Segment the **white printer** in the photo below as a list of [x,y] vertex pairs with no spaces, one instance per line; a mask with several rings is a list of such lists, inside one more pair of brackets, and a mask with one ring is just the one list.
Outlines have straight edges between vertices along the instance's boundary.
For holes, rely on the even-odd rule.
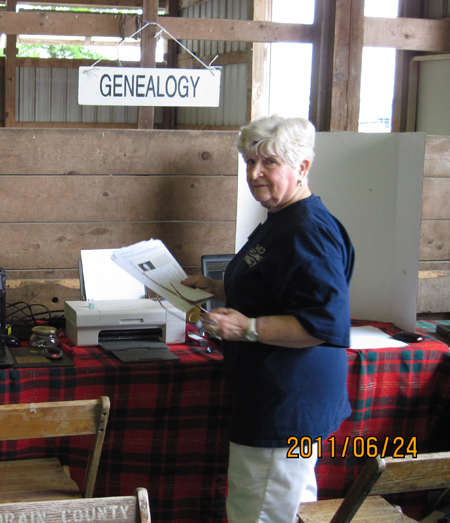
[[161,303],[145,297],[146,291],[145,286],[136,280],[110,260],[113,249],[81,250],[81,260],[79,265],[81,301],[65,301],[64,310],[66,325],[66,336],[77,346],[91,346],[98,345],[103,341],[126,340],[153,340],[171,344],[185,342],[185,314],[166,301]]
[[102,341],[126,339],[132,340],[145,339],[153,339],[162,341],[166,343],[185,343],[185,322],[182,312],[165,302],[163,307],[157,302],[150,299],[135,299],[131,300],[68,301],[64,304],[64,312],[66,323],[66,336],[77,346],[88,346],[97,345]]

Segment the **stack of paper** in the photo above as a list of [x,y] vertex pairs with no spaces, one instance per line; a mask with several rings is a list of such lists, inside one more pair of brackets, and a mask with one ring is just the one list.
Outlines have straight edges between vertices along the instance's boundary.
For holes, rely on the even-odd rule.
[[115,250],[110,257],[114,262],[137,280],[180,310],[186,312],[195,306],[210,299],[212,295],[200,289],[196,289],[182,285],[181,281],[187,279],[187,275],[182,268],[163,243],[159,240],[151,239],[130,246]]

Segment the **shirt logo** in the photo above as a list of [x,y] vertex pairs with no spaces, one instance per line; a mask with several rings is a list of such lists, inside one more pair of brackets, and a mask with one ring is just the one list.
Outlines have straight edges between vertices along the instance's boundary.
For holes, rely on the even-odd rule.
[[251,267],[255,266],[258,262],[262,260],[263,256],[266,251],[264,247],[263,247],[258,244],[257,246],[249,250],[247,254],[244,258],[244,259],[250,268]]

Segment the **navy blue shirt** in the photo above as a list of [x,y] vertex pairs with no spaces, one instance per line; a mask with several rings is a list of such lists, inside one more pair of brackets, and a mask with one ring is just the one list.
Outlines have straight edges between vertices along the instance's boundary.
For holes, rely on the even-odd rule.
[[285,447],[289,437],[328,437],[351,412],[347,392],[347,358],[345,348],[349,346],[350,317],[349,285],[354,263],[354,250],[348,235],[341,223],[327,210],[319,197],[313,195],[274,213],[268,213],[268,219],[254,231],[246,244],[228,265],[225,275],[226,306],[235,309],[249,317],[280,315],[294,315],[309,334],[325,342],[321,345],[302,349],[281,347],[259,343],[223,341],[223,350],[232,389],[232,406],[230,440],[235,443],[259,447]]

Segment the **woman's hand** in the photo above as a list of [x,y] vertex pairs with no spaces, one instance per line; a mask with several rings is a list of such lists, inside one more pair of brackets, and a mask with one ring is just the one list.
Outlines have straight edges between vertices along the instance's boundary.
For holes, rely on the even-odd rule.
[[[258,334],[259,341],[265,344],[297,349],[305,348],[322,344],[323,341],[311,336],[302,326],[294,316],[285,315],[287,316],[264,316],[256,318],[256,330]],[[219,336],[225,340],[234,341],[246,341],[246,335],[250,322],[250,318],[231,308],[218,308],[207,314],[202,314],[203,322],[203,328],[214,336]]]
[[213,279],[208,277],[199,275],[189,276],[187,280],[180,281],[185,286],[201,289],[213,295],[216,299],[220,301],[225,302],[226,300],[223,281]]
[[180,282],[186,286],[201,289],[214,295],[215,282],[213,279],[203,276],[198,275],[196,276],[188,276],[188,279]]
[[249,324],[249,318],[234,309],[228,308],[219,308],[213,310],[209,313],[202,314],[203,324],[203,328],[213,335],[231,341],[242,341],[246,339],[246,334]]

